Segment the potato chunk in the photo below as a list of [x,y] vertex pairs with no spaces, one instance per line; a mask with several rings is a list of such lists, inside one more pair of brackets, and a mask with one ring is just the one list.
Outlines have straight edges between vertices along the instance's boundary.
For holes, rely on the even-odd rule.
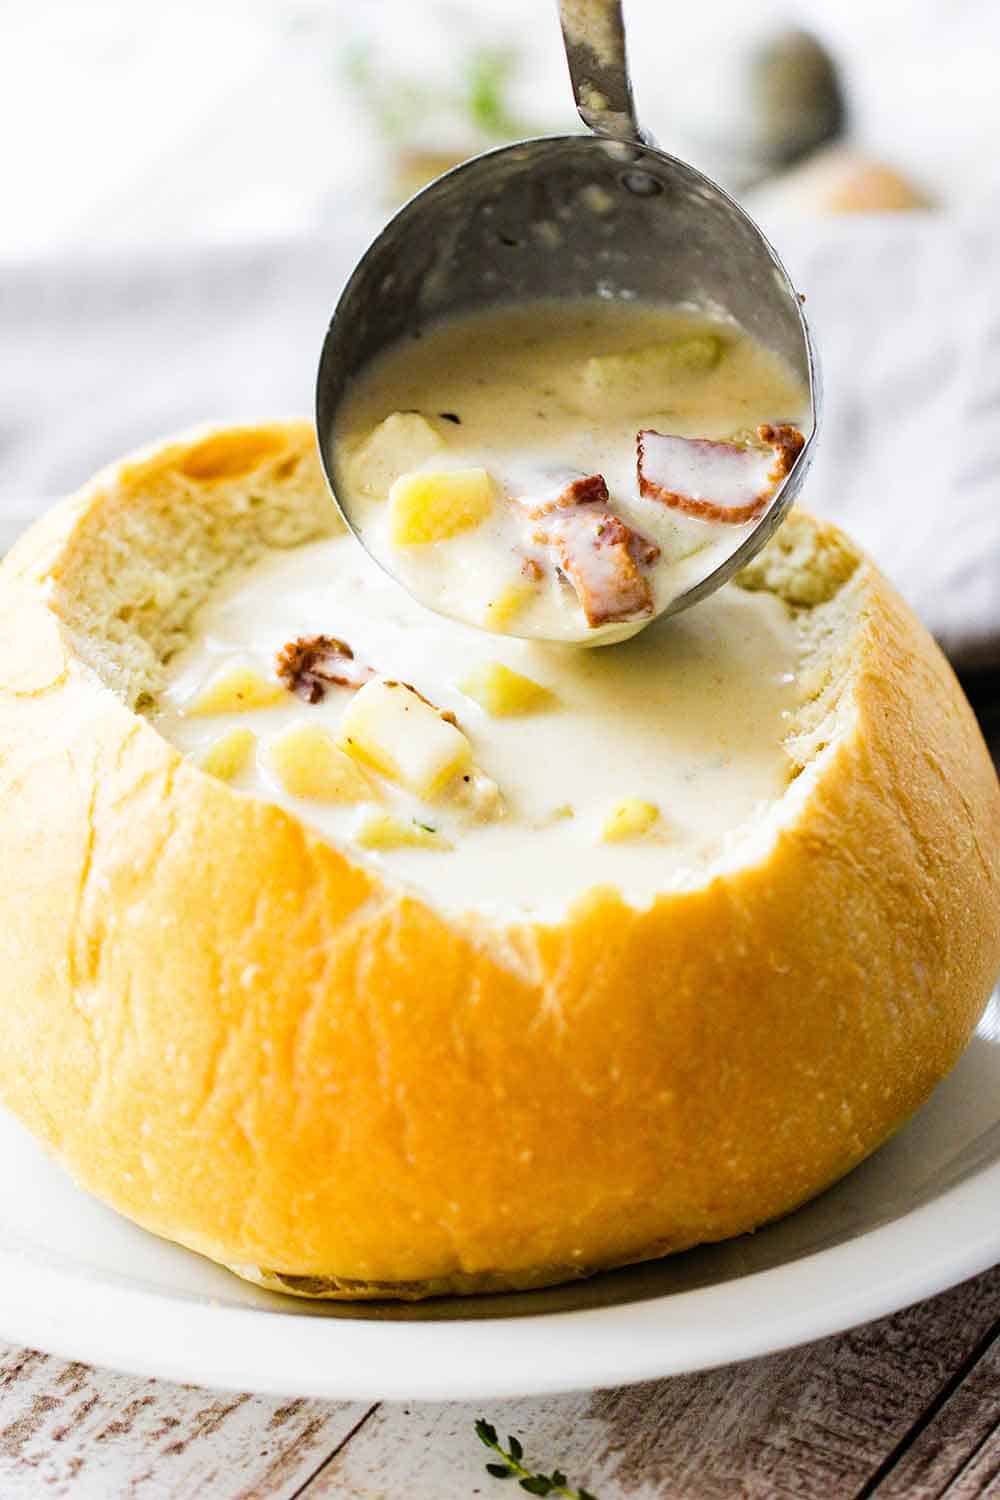
[[687,336],[622,354],[596,355],[585,360],[580,381],[580,402],[584,410],[595,414],[628,411],[637,406],[650,409],[652,392],[661,384],[664,388],[663,406],[669,405],[667,386],[680,377],[707,373],[718,365],[724,347],[722,338],[708,333]]
[[537,586],[526,582],[515,582],[504,587],[487,603],[483,616],[483,624],[487,629],[502,632],[538,593]]
[[404,474],[394,482],[389,495],[391,540],[396,545],[424,544],[445,539],[481,524],[493,507],[494,485],[487,471],[480,467],[433,472]]
[[360,688],[345,712],[339,725],[338,744],[345,753],[426,800],[441,792],[457,775],[467,770],[471,763],[471,746],[465,734],[405,684],[377,677]]
[[641,837],[647,833],[659,819],[659,810],[655,804],[636,798],[625,798],[620,800],[611,807],[604,823],[601,836],[604,841],[615,842]]
[[234,780],[245,768],[253,753],[257,736],[250,730],[243,728],[234,728],[214,741],[201,756],[199,763],[202,770],[226,782]]
[[287,694],[279,684],[266,678],[254,668],[246,665],[237,665],[224,668],[213,676],[196,697],[185,706],[186,715],[205,716],[218,714],[244,712],[271,707],[287,701]]
[[373,498],[386,499],[392,486],[399,477],[432,457],[446,446],[444,439],[426,418],[417,412],[393,412],[380,423],[347,462],[348,477],[355,487]]
[[476,668],[460,685],[461,691],[494,716],[509,716],[537,712],[550,707],[555,703],[555,695],[547,688],[501,663],[490,661]]
[[332,735],[317,725],[298,723],[293,725],[274,740],[269,749],[270,765],[286,789],[294,796],[328,802],[351,804],[374,800],[377,796],[372,783],[359,766],[338,747]]
[[390,814],[374,810],[364,816],[354,833],[355,841],[363,847],[373,849],[391,849],[407,847],[441,850],[449,850],[454,847],[447,838],[431,825],[423,824],[415,820],[402,820]]

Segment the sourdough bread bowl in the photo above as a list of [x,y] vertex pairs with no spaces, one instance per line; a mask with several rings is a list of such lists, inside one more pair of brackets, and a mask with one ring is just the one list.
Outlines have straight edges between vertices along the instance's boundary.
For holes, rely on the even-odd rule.
[[759,824],[696,877],[636,906],[602,882],[596,853],[593,886],[556,920],[507,922],[451,912],[355,850],[324,839],[285,809],[210,776],[163,738],[154,719],[169,660],[187,643],[198,608],[219,584],[267,548],[294,549],[338,527],[304,422],[198,433],[123,461],[37,523],[0,566],[0,1098],[86,1188],[141,1225],[269,1286],[307,1296],[400,1297],[542,1285],[743,1232],[785,1213],[850,1170],[906,1120],[958,1058],[1000,967],[1000,789],[973,715],[942,655],[882,575],[836,529],[795,513],[736,585],[783,599],[801,628],[809,689],[787,733],[788,786]]

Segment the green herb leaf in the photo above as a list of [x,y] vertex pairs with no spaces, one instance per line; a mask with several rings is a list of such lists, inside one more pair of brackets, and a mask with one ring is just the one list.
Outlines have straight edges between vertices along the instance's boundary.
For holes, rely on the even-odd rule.
[[519,126],[507,107],[506,95],[518,62],[517,54],[504,50],[484,48],[471,55],[468,64],[466,87],[466,104],[471,119],[479,129],[491,135],[516,137],[519,133]]
[[503,1463],[493,1462],[485,1464],[486,1472],[498,1479],[517,1478],[521,1489],[530,1495],[547,1496],[557,1493],[565,1500],[598,1500],[586,1489],[573,1490],[569,1487],[566,1474],[555,1468],[550,1475],[535,1472],[523,1462],[524,1452],[522,1444],[516,1436],[508,1434],[506,1450],[499,1442],[495,1427],[481,1417],[475,1424],[476,1434],[480,1441],[498,1455]]

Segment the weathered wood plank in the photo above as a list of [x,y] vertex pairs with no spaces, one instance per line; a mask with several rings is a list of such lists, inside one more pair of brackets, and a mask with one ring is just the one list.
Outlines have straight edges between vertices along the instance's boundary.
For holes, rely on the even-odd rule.
[[[813,1497],[817,1500],[855,1496],[908,1433],[1000,1314],[1000,1267],[961,1287],[857,1331],[748,1364],[631,1388],[543,1400],[440,1406],[381,1406],[352,1440],[306,1487],[301,1500],[397,1500],[448,1500],[453,1497],[512,1493],[483,1472],[486,1453],[475,1440],[471,1425],[480,1414],[521,1438],[528,1456],[544,1469],[557,1465],[603,1500],[657,1500],[680,1495],[686,1500],[780,1500],[784,1497]],[[909,1488],[911,1500],[940,1492]]]
[[995,1500],[1000,1493],[1000,1421],[991,1433],[965,1466],[936,1500]]
[[68,1500],[194,1500],[289,1500],[364,1416],[366,1406],[214,1393],[201,1389],[119,1375],[51,1358],[33,1351],[0,1349],[0,1495],[5,1500],[38,1500],[39,1495]]
[[946,1389],[911,1437],[901,1455],[882,1480],[869,1491],[878,1500],[906,1500],[915,1495],[963,1497],[989,1493],[984,1483],[1000,1478],[1000,1324],[995,1325],[981,1344],[978,1358],[950,1390]]

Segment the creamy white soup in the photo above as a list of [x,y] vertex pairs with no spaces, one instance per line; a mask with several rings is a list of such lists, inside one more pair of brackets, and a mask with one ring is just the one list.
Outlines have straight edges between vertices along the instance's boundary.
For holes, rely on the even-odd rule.
[[809,394],[784,362],[733,324],[678,309],[596,301],[545,302],[446,320],[383,353],[362,372],[342,404],[336,434],[337,492],[370,551],[419,598],[444,614],[508,635],[605,643],[631,634],[735,552],[773,497],[800,450]]
[[637,905],[690,878],[756,822],[787,786],[792,766],[782,746],[799,698],[800,633],[793,612],[774,597],[728,585],[700,605],[601,652],[492,634],[442,618],[415,601],[345,534],[288,551],[272,552],[221,587],[198,613],[190,648],[173,662],[155,722],[169,740],[236,790],[278,803],[357,858],[370,860],[446,909],[557,919],[590,886],[612,884]]

